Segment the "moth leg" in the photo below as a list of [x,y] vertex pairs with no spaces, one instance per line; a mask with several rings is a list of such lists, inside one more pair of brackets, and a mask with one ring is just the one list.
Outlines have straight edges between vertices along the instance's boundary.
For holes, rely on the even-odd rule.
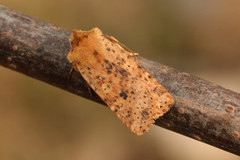
[[[72,74],[76,69],[77,71],[77,68],[74,62],[72,62],[72,66],[69,72],[69,77],[68,78],[70,79]],[[89,94],[91,97],[93,96],[90,85],[87,83],[87,86]]]
[[72,63],[72,66],[69,72],[68,80],[69,79],[70,79],[72,75],[73,71],[74,73],[74,69],[76,69],[76,68],[74,63]]
[[70,75],[73,73],[74,69],[73,64],[69,72]]
[[88,91],[91,98],[93,96],[90,85],[88,84],[87,83],[88,87]]

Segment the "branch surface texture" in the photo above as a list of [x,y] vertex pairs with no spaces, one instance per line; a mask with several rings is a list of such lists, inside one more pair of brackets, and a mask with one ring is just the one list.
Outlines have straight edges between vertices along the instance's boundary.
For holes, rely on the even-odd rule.
[[[156,125],[166,128],[195,139],[209,144],[235,154],[240,155],[240,94],[231,91],[215,84],[188,74],[188,73],[181,72],[164,65],[139,57],[137,60],[142,66],[156,78],[158,82],[166,88],[175,99],[175,104],[170,111],[156,121]],[[66,57],[69,51],[70,47],[68,40],[72,32],[65,29],[51,24],[25,15],[0,5],[0,65],[24,74],[81,96],[103,104],[102,100],[95,94],[91,95],[89,94],[87,85],[79,73],[74,72],[69,79],[69,73],[71,66]]]

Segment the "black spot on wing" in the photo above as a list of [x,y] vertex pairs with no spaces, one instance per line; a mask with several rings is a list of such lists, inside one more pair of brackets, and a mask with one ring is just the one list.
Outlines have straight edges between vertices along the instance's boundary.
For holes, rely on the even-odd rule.
[[125,69],[121,69],[120,71],[119,69],[119,73],[123,76],[124,76],[128,73],[127,72]]
[[99,53],[95,50],[94,49],[93,55],[97,56]]
[[120,95],[120,97],[124,98],[126,100],[128,96],[125,92],[122,92],[118,95]]

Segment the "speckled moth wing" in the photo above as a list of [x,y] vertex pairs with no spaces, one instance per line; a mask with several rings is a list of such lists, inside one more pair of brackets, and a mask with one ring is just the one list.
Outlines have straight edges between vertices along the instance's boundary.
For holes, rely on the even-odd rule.
[[136,62],[129,52],[125,50],[117,43],[115,43],[102,35],[102,32],[97,28],[95,28],[87,32],[74,30],[71,39],[71,50],[68,55],[68,60],[73,64],[75,69],[80,72],[83,77],[91,87],[101,98],[118,117],[130,130],[138,135],[142,134],[149,129],[150,125],[160,116],[167,112],[174,103],[174,101],[172,97],[163,86],[158,83],[147,71]]

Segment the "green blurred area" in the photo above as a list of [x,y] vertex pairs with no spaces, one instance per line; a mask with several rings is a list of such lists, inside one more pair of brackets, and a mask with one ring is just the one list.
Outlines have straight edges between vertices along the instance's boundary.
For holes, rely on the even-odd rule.
[[[240,92],[240,65],[239,60],[240,42],[240,1],[228,0],[197,1],[189,0],[179,1],[175,0],[167,1],[140,1],[134,0],[130,1],[92,0],[87,1],[79,0],[53,0],[49,1],[43,0],[20,0],[0,0],[0,4],[40,19],[66,28],[70,30],[75,29],[88,30],[97,26],[106,34],[113,36],[133,50],[143,56],[183,71],[189,72],[233,90]],[[0,160],[57,160],[80,159],[116,160],[167,159],[220,159],[239,159],[238,157],[221,150],[161,128],[153,126],[148,133],[140,137],[133,134],[111,112],[108,108],[25,76],[0,66],[1,81],[0,86],[2,91],[0,95]]]

